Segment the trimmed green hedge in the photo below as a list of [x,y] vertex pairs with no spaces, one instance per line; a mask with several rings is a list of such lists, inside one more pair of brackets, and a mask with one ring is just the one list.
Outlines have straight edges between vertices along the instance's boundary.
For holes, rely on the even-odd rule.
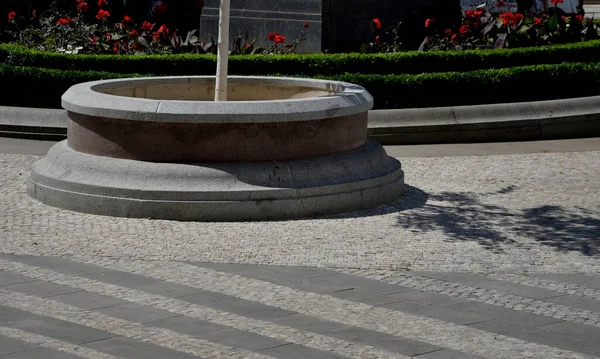
[[[600,95],[600,63],[567,63],[556,65],[537,65],[494,70],[481,70],[464,73],[453,72],[412,75],[343,74],[332,76],[313,76],[319,78],[343,81],[364,86],[375,97],[375,108],[410,108],[466,105],[543,100],[596,95]],[[37,68],[0,65],[0,105],[51,108],[60,108],[60,97],[70,86],[82,82],[109,78],[147,76],[136,74],[120,74],[101,72],[68,71]]]
[[27,107],[50,108],[61,108],[61,96],[68,88],[78,83],[103,79],[126,77],[137,77],[144,75],[132,74],[127,75],[104,72],[87,71],[89,72],[77,71],[69,71],[28,67],[17,67],[0,65],[0,105],[8,106]]
[[[266,56],[262,55],[242,56],[232,56],[229,61],[230,73],[240,75],[270,74],[303,75],[312,76],[321,75],[332,76],[347,73],[372,74],[412,74],[442,72],[462,72],[498,68],[504,68],[542,64],[557,64],[565,62],[593,62],[600,61],[600,40],[581,43],[529,48],[489,50],[425,52],[405,52],[385,54],[319,54]],[[158,55],[128,56],[106,55],[70,55],[37,51],[10,44],[0,44],[0,62],[6,65],[51,68],[64,70],[101,71],[116,73],[139,73],[161,75],[211,75],[215,73],[216,59],[215,55]]]

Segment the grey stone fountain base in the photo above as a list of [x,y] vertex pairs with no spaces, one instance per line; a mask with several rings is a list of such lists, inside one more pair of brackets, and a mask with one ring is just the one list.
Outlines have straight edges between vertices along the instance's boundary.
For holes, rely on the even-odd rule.
[[313,158],[286,161],[209,163],[159,163],[97,156],[74,151],[63,141],[53,147],[45,157],[33,166],[27,189],[30,196],[48,205],[70,210],[101,215],[177,220],[222,221],[289,219],[366,209],[397,199],[402,195],[404,178],[399,161],[388,156],[379,144],[369,141],[361,148],[343,153]]

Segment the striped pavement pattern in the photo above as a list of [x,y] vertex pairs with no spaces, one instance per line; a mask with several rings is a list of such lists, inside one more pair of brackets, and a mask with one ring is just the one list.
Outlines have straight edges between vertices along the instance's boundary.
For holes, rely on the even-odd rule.
[[500,274],[485,277],[466,273],[372,271],[160,261],[129,261],[100,258],[67,258],[0,254],[0,358],[327,358],[591,358],[600,356],[600,322],[599,278],[591,276],[571,277],[541,277]]

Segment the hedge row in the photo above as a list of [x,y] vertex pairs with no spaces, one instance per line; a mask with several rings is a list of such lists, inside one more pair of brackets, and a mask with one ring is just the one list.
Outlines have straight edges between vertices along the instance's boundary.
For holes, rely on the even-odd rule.
[[[344,74],[333,76],[316,76],[314,77],[348,82],[364,86],[375,98],[375,108],[410,108],[469,105],[510,102],[533,101],[596,95],[600,95],[600,63],[569,63],[556,65],[539,65],[493,70],[481,70],[465,73],[450,72],[413,75]],[[146,76],[137,74],[122,74],[88,71],[86,72],[0,65],[0,105],[51,108],[60,108],[60,97],[71,86],[77,83],[99,79]]]
[[[319,75],[332,76],[346,73],[379,74],[413,74],[443,72],[463,72],[486,69],[546,64],[559,64],[565,62],[593,62],[600,61],[600,40],[581,43],[528,48],[488,50],[456,51],[406,52],[383,54],[320,54],[265,56],[261,55],[243,56],[232,56],[229,61],[230,73],[240,75],[270,74],[301,75],[314,76]],[[42,52],[10,44],[0,44],[0,62],[6,65],[50,68],[63,70],[102,71],[127,74],[136,73],[163,75],[211,75],[215,73],[216,59],[215,55],[156,55],[128,56],[106,55],[74,55]]]

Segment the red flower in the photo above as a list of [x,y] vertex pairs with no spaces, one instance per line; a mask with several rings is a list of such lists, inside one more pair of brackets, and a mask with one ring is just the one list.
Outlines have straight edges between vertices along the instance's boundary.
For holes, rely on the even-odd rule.
[[101,9],[96,16],[96,19],[101,20],[110,16],[110,13],[108,11],[104,10]]
[[280,43],[284,43],[286,39],[285,36],[280,36],[278,34],[275,38],[274,42],[278,44]]
[[517,27],[519,24],[523,19],[523,15],[518,13],[514,14],[511,12],[505,12],[498,17],[503,20],[502,21],[505,26],[511,25],[509,26]]
[[445,30],[445,35],[448,36],[452,35],[452,30],[448,28],[446,29]]
[[147,21],[144,21],[141,26],[142,30],[147,31],[151,31],[154,25]]
[[556,6],[560,3],[563,3],[563,0],[551,0],[551,3]]
[[458,41],[458,37],[457,34],[454,34],[451,39],[453,42],[457,42]]
[[122,21],[124,23],[125,23],[129,24],[133,22],[132,18],[129,16],[125,15]]
[[169,31],[169,30],[165,24],[161,25],[157,32],[161,34],[168,35]]
[[376,18],[372,20],[372,22],[373,26],[377,29],[380,29],[382,26],[382,24],[379,18]]
[[87,12],[88,8],[88,4],[84,1],[82,0],[78,0],[77,11],[81,13]]
[[16,15],[17,15],[15,11],[11,11],[13,12],[9,12],[8,15],[8,19],[9,21],[13,21],[15,19]]
[[583,19],[583,15],[580,14],[576,16],[577,20],[582,21]]
[[133,29],[129,34],[129,35],[131,38],[135,38],[139,37],[139,33],[138,32],[136,29]]
[[375,40],[377,43],[381,42],[381,36],[377,35],[375,38]]
[[276,33],[268,33],[268,39],[271,41],[275,41],[275,39],[278,34],[278,32],[276,36]]
[[161,25],[159,29],[153,34],[153,38],[158,40],[161,36],[166,37],[169,35],[169,30],[164,23],[163,25]]
[[35,9],[32,11],[33,17],[35,20],[37,17],[37,12]]
[[91,39],[92,43],[96,43],[97,42],[97,38],[94,34],[90,39]]
[[141,49],[137,44],[133,44],[132,47],[133,50],[137,52],[141,51]]
[[499,8],[504,7],[505,4],[504,1],[500,0],[498,0],[497,5]]
[[542,22],[543,21],[539,18],[535,18],[534,20],[536,25],[540,25]]
[[435,18],[430,18],[432,19],[427,19],[425,22],[425,28],[429,28],[432,24],[432,23],[436,21]]
[[459,31],[460,33],[460,34],[464,35],[468,34],[470,30],[469,31],[469,26],[467,25],[462,25]]
[[102,6],[107,4],[107,0],[98,0],[98,7],[102,7]]
[[107,41],[109,41],[113,38],[112,37],[110,33],[106,33],[105,36]]
[[119,50],[118,44],[116,41],[113,45],[113,48],[114,52],[118,52]]
[[309,22],[305,22],[304,26],[305,28],[309,28],[310,24],[309,26]]
[[67,25],[71,23],[73,21],[70,18],[66,17],[62,18],[61,18],[57,21],[57,25]]
[[465,13],[467,16],[468,17],[472,18],[474,17],[478,17],[482,16],[483,12],[481,11],[470,10],[466,10]]
[[250,44],[246,44],[246,49],[250,49],[251,47],[251,45]]

